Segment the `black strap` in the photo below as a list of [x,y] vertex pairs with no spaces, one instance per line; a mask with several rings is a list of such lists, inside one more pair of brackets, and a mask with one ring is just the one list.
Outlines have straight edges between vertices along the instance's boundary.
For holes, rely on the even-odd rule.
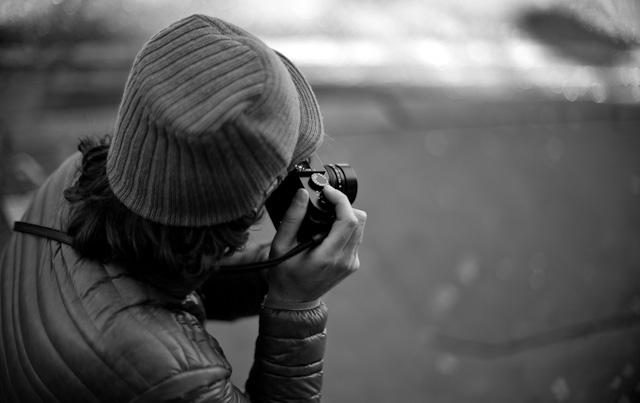
[[313,246],[320,244],[329,233],[321,233],[316,235],[304,242],[299,244],[278,258],[274,258],[259,262],[231,265],[221,265],[219,268],[219,274],[232,275],[261,270],[274,266],[292,257]]
[[61,231],[51,228],[42,226],[35,224],[24,222],[16,221],[14,225],[14,231],[25,233],[42,237],[61,242],[72,246],[73,241],[72,237]]
[[[327,235],[325,232],[314,236],[307,241],[298,245],[283,255],[278,258],[268,260],[260,262],[234,265],[222,265],[219,269],[219,273],[229,275],[238,274],[265,269],[280,263],[300,253],[304,250],[320,243]],[[21,221],[14,222],[14,231],[25,233],[46,238],[64,243],[69,245],[73,245],[73,238],[66,233],[55,229]]]

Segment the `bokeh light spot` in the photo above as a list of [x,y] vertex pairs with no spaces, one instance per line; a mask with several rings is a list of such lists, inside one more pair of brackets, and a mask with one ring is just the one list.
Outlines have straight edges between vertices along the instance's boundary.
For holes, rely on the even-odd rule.
[[567,382],[564,377],[560,376],[554,380],[551,386],[551,390],[557,402],[563,402],[570,398],[570,390]]
[[461,284],[468,286],[475,282],[478,277],[480,273],[480,266],[476,257],[472,255],[467,256],[461,260],[456,269],[457,276]]
[[454,285],[450,284],[442,284],[437,287],[432,295],[432,299],[431,306],[432,312],[436,315],[441,315],[445,313],[451,309],[458,302],[459,298],[460,292],[459,288]]
[[436,358],[435,365],[436,370],[440,373],[446,375],[451,375],[458,370],[460,364],[459,360],[455,355],[451,354],[441,354]]

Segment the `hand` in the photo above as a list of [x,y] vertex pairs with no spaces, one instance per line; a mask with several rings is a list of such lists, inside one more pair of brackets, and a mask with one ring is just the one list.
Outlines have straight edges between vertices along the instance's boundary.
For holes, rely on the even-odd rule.
[[[353,209],[347,197],[339,191],[327,185],[324,190],[324,197],[335,206],[336,218],[327,237],[318,245],[295,256],[270,269],[268,273],[270,299],[288,302],[306,302],[314,300],[322,296],[345,278],[357,270],[360,265],[358,253],[367,216],[364,211]],[[272,243],[270,258],[277,258],[297,245],[297,234],[307,209],[309,196],[306,190],[299,189],[281,223]]]

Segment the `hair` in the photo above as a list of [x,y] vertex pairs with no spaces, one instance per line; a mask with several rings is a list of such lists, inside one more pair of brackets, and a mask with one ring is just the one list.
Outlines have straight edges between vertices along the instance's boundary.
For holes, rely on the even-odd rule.
[[73,239],[73,247],[82,257],[95,259],[104,263],[116,262],[122,265],[134,274],[142,275],[152,273],[188,281],[200,278],[216,270],[221,259],[242,249],[248,240],[249,228],[262,218],[262,213],[255,213],[224,224],[194,228],[162,225],[139,216],[127,209],[116,197],[110,187],[106,173],[106,160],[110,145],[110,135],[100,139],[82,138],[78,147],[83,156],[78,179],[75,184],[64,191],[64,196],[71,204],[67,232]]

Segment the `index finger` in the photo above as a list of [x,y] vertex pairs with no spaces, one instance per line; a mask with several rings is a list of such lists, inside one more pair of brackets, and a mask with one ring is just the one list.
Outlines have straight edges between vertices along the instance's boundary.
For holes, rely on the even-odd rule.
[[304,189],[298,189],[290,205],[278,227],[272,243],[279,245],[281,244],[287,247],[296,245],[296,237],[307,210],[309,197],[308,192]]
[[323,190],[326,199],[334,205],[336,214],[336,218],[326,239],[321,243],[329,248],[337,248],[342,250],[349,240],[358,223],[358,220],[346,195],[332,187],[328,185]]

